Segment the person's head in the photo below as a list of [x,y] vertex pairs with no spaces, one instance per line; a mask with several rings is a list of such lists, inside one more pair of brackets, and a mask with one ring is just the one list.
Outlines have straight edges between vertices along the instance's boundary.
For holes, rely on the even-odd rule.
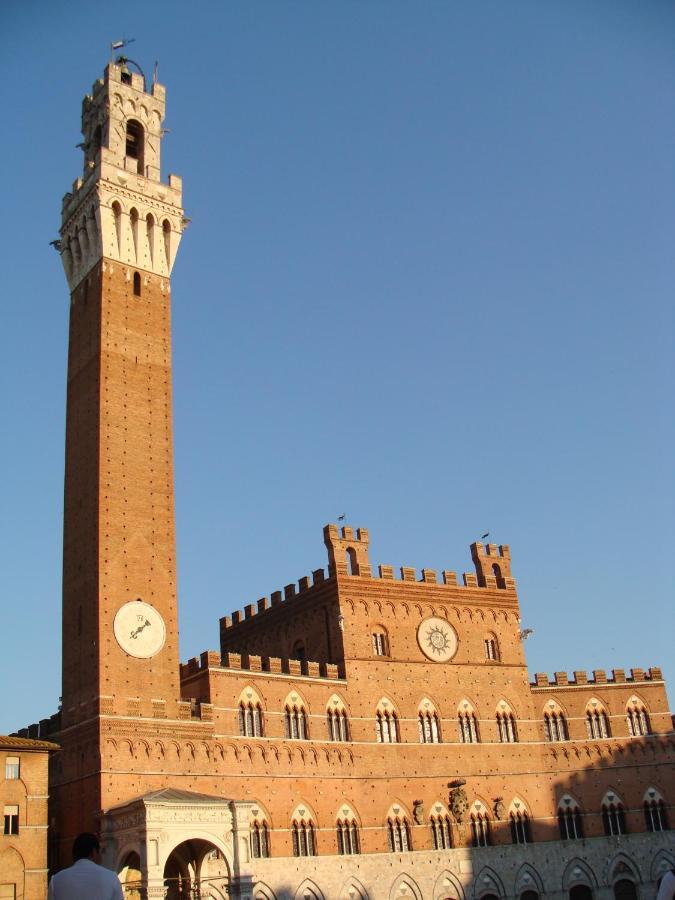
[[83,859],[90,859],[100,851],[100,845],[97,836],[92,833],[85,832],[78,835],[74,841],[72,851],[73,862]]

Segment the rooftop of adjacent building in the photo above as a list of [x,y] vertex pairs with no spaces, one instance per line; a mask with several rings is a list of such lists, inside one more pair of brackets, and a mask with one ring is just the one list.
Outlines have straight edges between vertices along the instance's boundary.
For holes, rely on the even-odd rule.
[[59,745],[49,741],[25,738],[14,735],[0,735],[0,750],[17,750],[26,752],[55,751],[60,749]]

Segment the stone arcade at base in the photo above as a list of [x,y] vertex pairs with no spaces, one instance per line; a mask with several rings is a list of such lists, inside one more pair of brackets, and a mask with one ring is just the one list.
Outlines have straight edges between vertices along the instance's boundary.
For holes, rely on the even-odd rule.
[[220,621],[220,648],[179,666],[175,567],[169,278],[184,224],[179,177],[159,178],[165,91],[119,61],[109,66],[83,104],[84,172],[64,199],[60,249],[71,292],[69,345],[63,589],[63,702],[61,712],[24,733],[60,743],[51,765],[52,868],[66,864],[73,835],[84,829],[101,830],[107,863],[119,873],[130,897],[370,900],[571,897],[651,900],[661,873],[675,864],[671,831],[673,731],[660,669],[621,671],[528,676],[509,547],[476,543],[471,548],[474,571],[467,574],[370,567],[367,531],[329,525],[323,530],[329,565]]

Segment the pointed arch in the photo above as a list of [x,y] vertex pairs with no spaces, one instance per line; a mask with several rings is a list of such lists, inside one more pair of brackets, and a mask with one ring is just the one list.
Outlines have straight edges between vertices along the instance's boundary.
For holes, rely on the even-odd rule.
[[495,870],[488,866],[484,866],[475,878],[473,886],[473,896],[476,900],[487,895],[495,895],[500,898],[505,897],[505,890],[502,882]]
[[646,827],[648,832],[657,832],[664,831],[669,829],[669,824],[667,808],[662,796],[658,790],[653,786],[649,786],[645,792],[643,799],[643,807]]
[[497,734],[498,740],[502,743],[514,743],[519,741],[516,721],[516,717],[510,704],[506,699],[502,698],[497,705],[496,715]]
[[569,738],[567,719],[567,715],[556,698],[551,698],[545,704],[543,710],[543,715],[544,735],[546,740],[552,742],[567,741]]
[[476,743],[480,742],[480,735],[477,717],[473,703],[465,697],[459,702],[457,710],[458,734],[460,742],[465,743]]
[[567,865],[563,873],[562,882],[563,890],[567,892],[575,886],[584,885],[594,889],[598,887],[597,879],[590,866],[584,861],[578,857],[574,857]]
[[580,807],[576,799],[569,794],[564,794],[558,802],[557,811],[559,831],[562,840],[569,840],[580,839],[584,837],[583,820]]
[[324,894],[312,879],[306,878],[302,882],[294,894],[294,900],[325,900]]
[[611,886],[615,884],[616,882],[627,878],[637,884],[642,883],[642,876],[638,864],[629,856],[624,851],[620,851],[610,860],[607,866],[606,883]]
[[510,803],[508,811],[508,815],[511,833],[511,840],[513,844],[524,844],[532,842],[530,814],[526,804],[520,797],[515,796]]
[[350,739],[350,734],[349,721],[345,703],[342,697],[338,694],[334,693],[327,702],[326,711],[328,734],[329,740],[345,742]]
[[444,900],[451,897],[455,900],[465,900],[465,894],[463,886],[455,874],[446,868],[436,879],[433,890],[433,900]]
[[252,900],[277,900],[276,895],[272,889],[268,885],[263,882],[257,882],[253,890]]
[[544,884],[537,870],[530,863],[523,863],[517,873],[515,880],[515,896],[519,898],[522,893],[529,891],[533,891],[542,896],[545,894]]
[[650,880],[656,882],[669,870],[675,868],[675,854],[665,848],[661,848],[657,853],[652,861],[650,871]]
[[607,711],[604,703],[596,697],[591,697],[586,706],[585,715],[586,719],[587,735],[589,739],[605,739],[611,736],[611,731]]
[[398,743],[400,739],[399,724],[399,717],[394,703],[388,697],[382,696],[376,707],[375,721],[376,731],[376,740],[380,743]]
[[400,873],[394,881],[390,889],[389,896],[389,900],[410,900],[411,896],[415,900],[424,900],[423,895],[417,883],[414,878],[406,873]]
[[343,883],[338,896],[338,900],[370,900],[370,896],[367,890],[359,880],[355,876],[351,876]]
[[436,706],[426,695],[420,701],[418,705],[418,735],[420,743],[438,743],[442,742],[441,735],[440,718],[438,714]]
[[253,737],[259,737],[264,736],[264,718],[262,701],[258,693],[254,687],[249,685],[244,687],[240,694],[238,702],[238,715],[239,733],[242,736]]
[[300,692],[294,689],[287,696],[284,702],[284,710],[285,738],[292,739],[304,740],[309,739],[308,726],[308,707]]
[[336,813],[335,822],[338,852],[341,855],[352,855],[361,853],[360,823],[352,805],[344,801],[339,807]]

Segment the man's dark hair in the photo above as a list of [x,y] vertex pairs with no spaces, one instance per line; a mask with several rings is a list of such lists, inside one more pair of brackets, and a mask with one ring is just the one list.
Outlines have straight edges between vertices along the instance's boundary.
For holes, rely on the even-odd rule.
[[72,853],[74,863],[79,860],[89,858],[94,851],[99,851],[100,847],[99,840],[95,834],[86,832],[78,835],[75,839],[73,844]]

